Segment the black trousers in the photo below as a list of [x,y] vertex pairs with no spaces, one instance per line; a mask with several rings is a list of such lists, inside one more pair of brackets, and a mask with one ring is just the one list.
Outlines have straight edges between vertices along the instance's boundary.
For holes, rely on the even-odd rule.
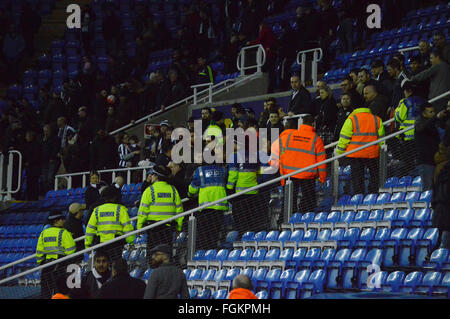
[[379,158],[369,159],[371,158],[352,158],[348,158],[351,168],[351,177],[353,192],[353,194],[366,194],[365,187],[365,168],[368,168],[370,176],[368,189],[368,193],[377,193],[379,188]]
[[220,235],[223,230],[224,220],[224,212],[220,210],[212,209],[205,209],[201,211],[196,213],[195,216],[197,220],[196,245],[196,249],[217,249],[218,243],[220,239]]
[[[147,256],[146,256],[148,264],[150,265],[151,256],[149,254],[150,250],[157,246],[161,244],[167,244],[171,247],[173,247],[173,237],[176,223],[168,223],[171,225],[163,224],[158,226],[154,228],[149,229],[146,234],[147,234],[147,242],[146,246]],[[145,222],[145,226],[158,222],[156,221]]]
[[254,205],[257,199],[257,194],[246,194],[235,198],[231,200],[232,206],[232,213],[234,229],[238,232],[240,236],[247,231],[254,231],[254,224],[256,217],[256,209]]
[[[315,211],[316,207],[316,200],[315,183],[315,179],[302,179],[292,178],[294,190],[293,193],[293,213],[298,212],[305,213]],[[299,205],[298,202],[298,195],[301,191],[302,196]]]

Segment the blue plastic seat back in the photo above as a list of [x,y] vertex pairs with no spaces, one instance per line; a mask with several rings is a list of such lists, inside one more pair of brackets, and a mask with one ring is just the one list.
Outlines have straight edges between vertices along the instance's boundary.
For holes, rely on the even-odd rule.
[[242,235],[241,241],[253,241],[255,236],[255,233],[250,231],[246,232]]
[[308,212],[302,215],[301,222],[307,223],[312,222],[313,222],[313,221],[315,217],[315,213],[311,212]]
[[292,260],[294,252],[294,249],[290,248],[284,248],[280,253],[279,259],[283,261],[287,261]]
[[241,275],[245,275],[250,278],[254,277],[253,276],[254,271],[253,268],[244,268],[240,273]]
[[432,191],[430,190],[422,192],[420,196],[418,201],[423,202],[427,202],[428,204],[431,200]]
[[327,217],[326,222],[332,222],[334,223],[339,221],[341,217],[341,212],[337,211],[333,211],[329,213]]
[[267,253],[265,257],[265,260],[277,260],[279,258],[280,254],[280,249],[278,248],[271,248]]
[[440,285],[443,278],[443,274],[435,271],[436,272],[428,272],[428,273],[424,275],[421,285],[426,286],[432,287],[433,286],[438,286]]
[[413,240],[413,242],[416,242],[418,240],[422,239],[425,232],[426,231],[422,228],[411,228],[408,233],[406,238],[409,239]]
[[254,284],[254,286],[256,286],[256,282],[264,280],[267,274],[268,270],[264,268],[260,268],[253,272],[252,280]]
[[328,214],[325,212],[321,212],[319,213],[315,216],[313,221],[316,222],[320,223],[326,221],[327,217]]
[[397,177],[391,177],[387,179],[385,183],[384,188],[390,188],[397,187],[398,185],[399,178]]
[[416,176],[413,180],[411,184],[412,187],[420,187],[421,189],[422,185],[422,181],[421,176]]
[[411,204],[417,201],[420,197],[420,192],[414,191],[416,192],[408,192],[405,197],[404,200],[409,203]]
[[404,278],[403,285],[406,286],[413,287],[421,283],[423,278],[423,273],[418,271],[415,271],[410,273]]
[[310,261],[314,261],[319,259],[321,255],[321,249],[319,248],[310,248],[307,252],[304,258],[304,260]]
[[279,235],[277,240],[283,243],[289,240],[290,240],[292,234],[291,230],[283,230]]
[[231,231],[227,234],[226,238],[226,242],[228,243],[232,243],[238,240],[238,235],[239,235],[238,231]]
[[[212,280],[219,282],[223,280],[228,280],[226,279],[228,272],[228,270],[226,269],[221,269],[216,271]],[[237,268],[235,268],[232,270],[239,271],[239,269]]]
[[366,241],[368,242],[369,241],[373,239],[374,239],[376,232],[375,228],[366,228],[362,230],[359,237],[359,240]]
[[439,235],[439,229],[437,228],[430,228],[426,230],[426,231],[422,238],[422,239],[430,241],[429,242],[431,247],[436,247],[438,241]]
[[415,221],[420,221],[423,223],[431,219],[431,210],[427,208],[423,208],[425,209],[420,209],[416,210],[413,219]]
[[190,272],[188,280],[200,280],[202,276],[203,271],[204,270],[196,268],[198,269],[194,269]]
[[218,290],[214,291],[211,297],[213,299],[221,300],[226,298],[228,294],[227,290],[223,289]]
[[393,209],[389,210],[384,213],[383,220],[390,221],[392,222],[398,218],[398,213],[399,213],[397,209]]
[[251,258],[251,260],[261,261],[265,258],[267,251],[265,248],[258,248],[253,254]]
[[329,229],[322,229],[317,236],[317,240],[320,241],[327,241],[329,238],[331,234],[331,230]]
[[375,264],[380,266],[382,262],[383,255],[383,251],[382,249],[374,248],[369,251],[364,259],[367,262],[371,264]]
[[300,284],[304,283],[308,281],[311,273],[310,269],[303,269],[296,273],[294,278],[294,282],[300,283]]
[[269,232],[265,238],[265,240],[270,241],[277,241],[279,236],[279,231],[275,230],[271,230],[273,231],[269,231]]
[[400,284],[401,286],[406,276],[405,273],[402,271],[395,271],[391,273],[390,273],[386,279],[386,285],[391,287],[391,291],[396,292],[399,290]]
[[396,192],[392,194],[390,201],[392,203],[396,203],[404,200],[405,196],[405,193],[403,192]]
[[246,261],[250,260],[254,252],[255,251],[251,248],[246,248],[242,250],[240,256],[239,255],[239,260],[243,260]]
[[345,230],[341,228],[339,229],[334,229],[330,235],[329,240],[334,241],[338,241],[342,240],[345,232]]
[[410,221],[414,216],[414,209],[404,209],[398,213],[397,220],[398,221],[402,221],[406,227],[407,226],[408,226]]
[[207,281],[208,280],[213,280],[215,275],[216,271],[215,269],[210,269],[206,270],[202,273],[201,280]]
[[350,228],[346,230],[343,237],[343,240],[347,240],[351,242],[349,243],[352,244],[358,239],[359,239],[360,233],[360,229],[358,228]]
[[390,200],[391,196],[391,194],[389,193],[382,193],[378,195],[376,203],[377,205],[381,205],[386,203]]
[[260,231],[255,234],[254,239],[256,241],[262,241],[266,239],[267,233],[266,231]]
[[278,268],[273,268],[275,269],[271,269],[266,275],[265,280],[270,282],[275,281],[281,280],[280,279],[280,275],[281,277],[282,270]]
[[394,240],[398,242],[401,240],[406,238],[407,234],[407,229],[405,228],[397,228],[392,231],[390,236],[389,238],[390,240]]
[[389,238],[391,233],[391,230],[388,228],[383,228],[378,230],[375,236],[375,240],[385,240]]
[[345,211],[342,215],[340,221],[340,222],[344,222],[349,223],[353,221],[356,214],[355,211]]
[[218,251],[215,257],[215,260],[223,261],[227,259],[229,252],[229,250],[227,249],[222,249]]
[[327,248],[323,250],[320,257],[320,260],[323,261],[327,262],[334,259],[336,252],[336,250],[332,248]]
[[376,210],[372,210],[370,213],[369,218],[368,216],[368,221],[379,221],[383,220],[384,211],[380,209]]
[[357,248],[359,249],[355,249],[351,254],[349,261],[353,261],[357,262],[363,260],[366,256],[366,249],[364,248]]
[[354,195],[353,195],[347,204],[348,205],[357,205],[361,204],[364,199],[364,195],[362,194],[356,194]]
[[351,249],[345,248],[344,249],[340,249],[335,255],[334,259],[332,260],[338,262],[343,263],[349,259],[351,255]]
[[363,211],[358,211],[355,216],[353,221],[356,222],[362,222],[367,221],[369,216],[370,212],[366,210],[361,210]]
[[303,220],[302,219],[303,214],[301,213],[294,213],[291,217],[289,221],[291,223],[299,223]]
[[254,295],[259,299],[262,300],[268,299],[269,297],[268,292],[266,290],[262,290],[258,292]]
[[447,261],[449,254],[449,253],[448,249],[444,248],[439,248],[435,250],[432,253],[430,257],[430,261],[431,263],[435,263],[439,265]]
[[303,238],[303,241],[312,241],[316,240],[317,234],[317,230],[315,229],[308,229],[305,234]]
[[367,194],[364,198],[363,202],[361,203],[364,205],[371,205],[375,204],[378,196],[378,194]]
[[292,241],[299,242],[303,240],[304,235],[304,231],[303,229],[299,229],[294,231],[293,231],[289,240]]

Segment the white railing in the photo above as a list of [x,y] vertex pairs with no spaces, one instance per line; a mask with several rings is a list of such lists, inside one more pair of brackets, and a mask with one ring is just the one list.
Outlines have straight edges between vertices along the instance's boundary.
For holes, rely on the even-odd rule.
[[[131,171],[142,170],[142,176],[144,181],[146,177],[146,171],[154,166],[152,165],[150,166],[140,167],[125,168],[109,169],[96,171],[101,175],[103,173],[112,173],[112,179],[111,183],[113,183],[116,177],[117,173],[126,172],[127,177],[126,178],[126,184],[131,184]],[[56,175],[54,183],[54,190],[58,190],[59,179],[63,178],[67,180],[67,184],[66,188],[71,190],[72,186],[72,181],[73,177],[78,176],[82,176],[82,186],[83,188],[87,186],[87,176],[91,173],[88,171],[83,172]]]
[[[244,76],[246,70],[252,70],[256,69],[256,72],[260,74],[262,71],[262,66],[265,64],[266,60],[266,53],[262,45],[258,44],[256,45],[248,46],[241,48],[236,61],[237,69],[241,72],[241,76]],[[246,66],[246,53],[250,50],[254,49],[257,48],[256,55],[256,61],[254,65],[252,65]]]
[[[22,168],[22,155],[19,151],[15,150],[11,150],[7,152],[9,154],[8,158],[8,162],[6,175],[6,190],[3,190],[3,174],[5,155],[0,152],[0,200],[8,201],[12,199],[11,195],[20,191],[21,186]],[[17,154],[18,158],[18,172],[17,177],[18,179],[17,184],[17,188],[13,190],[13,181],[14,159],[14,154]]]
[[298,52],[296,61],[301,67],[301,75],[300,73],[302,85],[305,85],[306,77],[306,57],[307,53],[309,53],[313,52],[313,60],[311,61],[312,69],[311,68],[312,76],[313,86],[316,86],[318,75],[318,62],[322,61],[323,56],[323,52],[321,48],[313,48],[315,49],[306,50]]

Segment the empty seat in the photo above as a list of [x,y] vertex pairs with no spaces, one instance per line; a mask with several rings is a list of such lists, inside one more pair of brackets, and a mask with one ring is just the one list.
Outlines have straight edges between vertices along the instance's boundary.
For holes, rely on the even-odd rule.
[[436,228],[428,228],[425,232],[422,238],[416,242],[415,253],[415,264],[418,266],[422,266],[425,260],[425,257],[429,254],[431,254],[432,250],[437,246],[439,235],[439,230]]
[[337,252],[333,260],[329,262],[327,273],[328,271],[327,287],[332,288],[338,288],[340,284],[338,281],[340,275],[344,264],[350,257],[351,253],[351,249],[345,248],[338,251]]
[[407,235],[407,229],[403,228],[399,228],[393,230],[388,240],[385,240],[383,245],[385,252],[383,263],[384,266],[391,266],[399,264],[398,257],[398,250],[401,240],[405,239]]
[[407,238],[401,241],[399,247],[398,255],[399,255],[398,259],[399,265],[404,266],[414,266],[414,260],[416,248],[416,243],[421,240],[425,232],[423,228],[414,228],[408,231]]
[[391,273],[390,273],[386,279],[386,281],[382,286],[382,290],[390,292],[398,292],[401,286],[406,275],[403,271],[395,271]]
[[445,263],[446,263],[449,255],[449,251],[447,249],[443,248],[438,248],[431,254],[429,262],[425,262],[423,267],[427,269],[431,269],[433,270],[440,271],[441,266]]
[[308,280],[311,273],[310,269],[304,269],[299,271],[295,274],[295,275],[293,280],[286,283],[285,294],[285,298],[288,299],[298,299],[304,283]]
[[423,277],[423,273],[418,271],[414,271],[414,272],[408,274],[405,278],[402,285],[400,287],[400,291],[408,293],[413,293],[417,285],[421,285]]
[[433,287],[441,286],[440,285],[443,277],[442,273],[438,272],[430,272],[426,274],[425,274],[422,280],[422,282],[416,285],[414,293],[418,294],[431,295],[431,294]]

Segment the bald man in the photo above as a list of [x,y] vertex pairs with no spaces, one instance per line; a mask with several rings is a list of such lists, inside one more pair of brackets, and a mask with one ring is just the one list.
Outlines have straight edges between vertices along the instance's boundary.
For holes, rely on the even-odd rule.
[[363,95],[367,106],[371,110],[372,114],[376,115],[384,121],[388,120],[388,114],[389,102],[387,98],[383,95],[379,94],[377,89],[375,85],[370,84],[365,86],[363,91]]
[[229,294],[228,299],[259,299],[254,295],[253,290],[253,285],[251,280],[248,276],[244,275],[239,275],[234,278],[234,279],[232,283],[232,289]]

